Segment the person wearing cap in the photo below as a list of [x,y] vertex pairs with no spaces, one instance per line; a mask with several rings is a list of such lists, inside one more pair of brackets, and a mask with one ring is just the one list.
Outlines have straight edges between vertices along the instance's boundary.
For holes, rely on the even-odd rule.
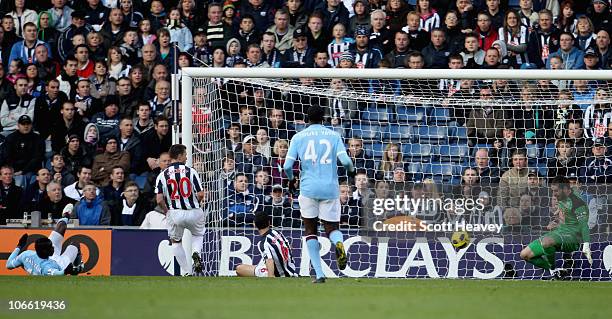
[[353,68],[354,66],[354,62],[355,62],[353,54],[349,51],[344,51],[346,52],[343,52],[339,60],[338,68]]
[[587,70],[599,70],[601,69],[599,65],[599,57],[594,48],[590,47],[585,50],[583,61],[584,63],[582,69]]
[[359,27],[355,32],[355,45],[354,49],[349,51],[355,56],[355,64],[356,68],[378,68],[379,63],[382,59],[382,55],[381,51],[377,48],[373,47],[369,45],[370,33],[369,29],[365,27]]
[[125,173],[129,173],[130,165],[130,153],[123,151],[119,151],[118,138],[114,136],[111,136],[103,140],[104,153],[96,155],[93,162],[91,179],[98,187],[106,187],[109,183],[113,166],[118,166],[122,167]]
[[291,227],[298,228],[300,227],[301,219],[299,215],[295,216],[291,200],[283,187],[279,184],[276,184],[271,187],[271,192],[263,198],[263,211],[271,217],[273,227]]
[[592,0],[592,10],[588,10],[587,13],[593,24],[595,30],[606,30],[611,33],[612,29],[612,14],[610,11],[610,5],[611,5],[609,0]]
[[104,105],[104,111],[96,113],[91,119],[90,123],[95,123],[98,128],[99,132],[99,139],[102,140],[108,139],[111,135],[116,135],[119,125],[120,118],[118,106],[118,101],[117,97],[113,95],[114,96],[107,96]]
[[18,120],[21,115],[28,115],[31,121],[34,114],[36,98],[27,93],[28,89],[28,80],[24,77],[19,77],[14,84],[14,94],[8,94],[0,107],[0,124],[2,128],[2,132],[0,134],[6,136],[13,132],[17,129]]
[[67,140],[68,140],[67,145],[63,147],[60,151],[60,153],[63,157],[65,165],[65,169],[71,172],[75,172],[77,168],[82,166],[91,167],[92,163],[92,158],[93,154],[88,154],[85,148],[81,143],[81,135],[74,134],[70,134]]
[[310,48],[307,42],[307,38],[306,33],[304,29],[300,27],[293,31],[293,42],[292,47],[286,50],[283,56],[283,61],[281,65],[284,67],[308,67],[313,65],[314,61],[314,50]]
[[[28,115],[24,114],[19,117],[17,123],[17,130],[8,135],[3,145],[4,150],[3,155],[3,163],[10,165],[14,170],[16,176],[24,176],[27,178],[36,173],[41,166],[43,159],[44,144],[42,139],[39,134],[32,131],[32,118]],[[17,185],[21,185],[21,181],[17,181]]]
[[279,50],[283,55],[286,50],[290,49],[292,45],[295,28],[289,25],[289,13],[285,9],[281,9],[275,12],[274,19],[274,25],[270,26],[266,31],[275,34],[275,48]]
[[256,141],[256,137],[252,135],[247,135],[242,142],[242,149],[235,154],[236,166],[237,171],[252,176],[258,169],[262,169],[264,167],[268,165],[267,159],[261,154],[256,151],[255,146]]
[[[63,29],[59,28],[57,24],[55,26],[57,30],[61,33],[58,39],[58,49],[59,56],[62,61],[72,54],[73,54],[74,48],[72,42],[72,38],[76,35],[82,35],[85,37],[90,32],[94,30],[90,25],[86,24],[84,11],[77,10],[70,13],[68,15],[71,19],[71,23]],[[50,9],[53,23],[57,23],[58,21],[54,15],[54,9]],[[61,19],[66,18],[63,15]]]
[[598,138],[594,140],[592,147],[592,154],[594,155],[586,160],[584,171],[582,178],[582,182],[586,184],[607,183],[612,183],[612,159],[606,156],[607,147],[605,146],[603,138]]

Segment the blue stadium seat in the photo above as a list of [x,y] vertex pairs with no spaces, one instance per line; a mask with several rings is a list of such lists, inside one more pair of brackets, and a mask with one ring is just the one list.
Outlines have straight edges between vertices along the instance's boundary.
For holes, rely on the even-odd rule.
[[412,137],[412,132],[413,128],[409,125],[400,125],[390,124],[387,130],[382,133],[384,140],[399,141],[409,141]]
[[554,143],[551,143],[547,144],[544,151],[545,153],[545,157],[550,158],[554,158],[556,155],[556,147]]
[[400,123],[408,123],[421,124],[425,124],[426,114],[426,109],[421,107],[397,107],[397,121]]
[[520,0],[509,0],[508,3],[508,7],[511,8],[519,8],[520,6]]
[[427,117],[427,122],[430,124],[446,124],[449,120],[450,122],[450,111],[448,108],[440,107],[434,107],[431,111],[428,118]]
[[427,144],[407,143],[402,145],[402,153],[405,158],[420,159],[422,161],[429,161],[433,153],[433,149],[432,145]]
[[448,141],[448,127],[444,126],[425,126],[421,127],[416,127],[414,132],[415,140],[422,143],[426,143],[426,142],[438,144],[446,144]]
[[293,124],[296,131],[296,132],[300,132],[301,131],[307,127],[307,124],[299,124],[295,123]]
[[353,125],[350,130],[350,136],[353,137],[360,138],[365,140],[369,140],[380,139],[381,135],[382,127],[378,125],[360,124],[356,125]]
[[456,127],[450,127],[449,130],[449,136],[450,142],[465,143],[467,143],[468,139],[467,132],[467,128],[465,127],[460,127],[454,126]]
[[547,177],[547,168],[548,170],[547,163],[542,162],[544,163],[539,163],[537,166],[538,173],[542,176],[545,177]]
[[427,169],[424,171],[426,175],[433,177],[435,181],[440,181],[446,182],[450,182],[453,180],[453,176],[459,176],[461,173],[461,165],[449,162],[433,162],[427,165]]
[[440,145],[438,148],[439,151],[438,154],[441,161],[463,162],[467,162],[469,154],[469,146],[466,144],[453,144],[451,145]]
[[528,159],[538,159],[540,156],[540,146],[537,144],[526,144],[525,147]]
[[341,137],[345,137],[346,136],[345,129],[344,127],[338,126],[326,125],[324,126],[340,134]]
[[363,120],[373,122],[389,122],[391,118],[392,114],[388,112],[387,108],[386,108],[367,107],[363,112],[361,112]]
[[385,144],[381,143],[364,143],[364,149],[366,153],[371,155],[375,158],[378,159],[382,158],[385,147]]
[[141,175],[134,177],[134,182],[137,184],[140,190],[143,190],[147,181],[147,177],[145,176],[139,176]]

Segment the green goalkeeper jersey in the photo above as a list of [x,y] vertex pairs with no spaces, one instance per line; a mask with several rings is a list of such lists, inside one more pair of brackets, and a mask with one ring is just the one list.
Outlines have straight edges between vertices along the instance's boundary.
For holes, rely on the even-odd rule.
[[573,192],[564,200],[559,202],[559,207],[564,214],[565,220],[563,224],[559,226],[559,231],[566,231],[575,233],[577,237],[582,239],[583,242],[590,242],[590,237],[588,225],[588,220],[589,210],[587,204],[578,196]]

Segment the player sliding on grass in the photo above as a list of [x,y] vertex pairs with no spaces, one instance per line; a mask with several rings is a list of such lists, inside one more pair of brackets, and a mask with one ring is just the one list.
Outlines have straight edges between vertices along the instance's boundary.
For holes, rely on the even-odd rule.
[[355,170],[353,164],[347,153],[342,139],[338,133],[321,125],[324,117],[324,110],[319,106],[313,105],[307,110],[310,126],[297,134],[292,138],[283,168],[290,182],[290,188],[295,188],[293,169],[294,162],[299,159],[301,168],[299,204],[301,213],[305,226],[306,244],[316,276],[314,283],[322,283],[326,281],[321,266],[320,247],[317,237],[318,218],[322,219],[325,231],[335,248],[336,257],[339,269],[345,269],[347,262],[347,257],[343,244],[343,234],[339,231],[340,213],[339,188],[337,169],[337,157],[350,175],[355,175]]
[[589,212],[587,204],[573,192],[569,183],[568,179],[562,176],[556,176],[551,183],[551,188],[553,196],[557,198],[559,207],[565,216],[564,222],[555,229],[545,234],[538,239],[532,242],[520,252],[520,257],[526,261],[538,267],[545,269],[550,270],[554,278],[562,278],[568,270],[562,269],[555,269],[555,251],[571,252],[576,251],[582,242],[582,251],[586,257],[590,264],[592,264],[592,260],[589,242],[590,238],[588,223],[588,216]]
[[255,216],[254,223],[261,237],[262,237],[258,244],[258,248],[263,259],[261,263],[256,266],[243,264],[237,266],[236,271],[237,275],[243,277],[293,277],[297,276],[296,270],[291,250],[291,246],[287,239],[279,232],[271,228],[270,223],[270,218],[268,214],[264,212],[258,212]]
[[49,276],[76,275],[82,271],[84,266],[81,260],[80,250],[78,244],[70,244],[63,253],[61,253],[64,236],[67,226],[67,218],[62,218],[57,223],[55,228],[51,233],[48,238],[40,238],[35,241],[35,251],[28,250],[24,251],[27,244],[28,235],[24,234],[20,239],[17,246],[9,258],[6,264],[7,269],[14,269],[22,266],[30,275]]

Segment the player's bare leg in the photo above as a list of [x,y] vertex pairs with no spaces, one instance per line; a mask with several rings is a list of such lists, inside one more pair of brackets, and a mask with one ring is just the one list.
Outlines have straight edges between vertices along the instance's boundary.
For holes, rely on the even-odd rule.
[[343,236],[339,229],[339,222],[333,222],[323,221],[324,228],[327,235],[330,240],[335,248],[335,253],[339,269],[344,270],[347,265],[347,260],[348,260],[346,252],[343,245]]
[[237,276],[242,277],[255,277],[255,272],[256,266],[253,265],[241,264],[236,267],[236,272]]
[[313,283],[325,283],[325,277],[322,270],[321,264],[320,249],[320,245],[317,238],[317,232],[318,218],[302,218],[305,226],[306,244],[310,257],[312,267],[315,271],[316,277],[313,281]]
[[536,240],[531,243],[520,252],[520,257],[524,260],[538,267],[546,270],[550,270],[551,274],[555,277],[559,277],[560,273],[555,269],[555,262],[554,257],[556,249],[555,248],[556,243],[554,239],[545,235],[544,237]]

